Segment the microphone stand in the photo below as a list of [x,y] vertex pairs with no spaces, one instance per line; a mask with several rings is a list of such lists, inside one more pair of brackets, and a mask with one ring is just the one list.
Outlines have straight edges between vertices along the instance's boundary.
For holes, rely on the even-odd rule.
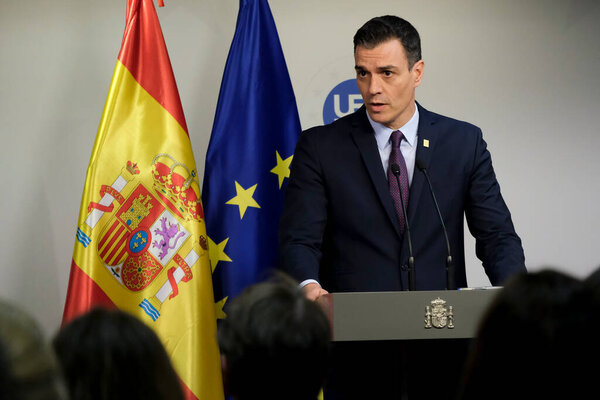
[[456,290],[453,258],[452,260],[450,245],[448,236],[444,221],[432,186],[431,181],[428,174],[427,169],[421,160],[417,160],[416,163],[417,168],[423,173],[428,183],[429,188],[439,217],[445,238],[447,248],[446,269],[446,290]]

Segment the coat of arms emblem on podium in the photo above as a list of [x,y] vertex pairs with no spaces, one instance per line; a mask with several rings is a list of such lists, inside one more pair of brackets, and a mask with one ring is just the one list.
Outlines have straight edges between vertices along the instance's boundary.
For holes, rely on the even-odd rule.
[[430,306],[426,306],[425,321],[425,328],[429,329],[433,327],[439,329],[445,328],[452,329],[454,328],[454,323],[453,306],[446,306],[446,301],[438,297],[438,298],[432,301]]

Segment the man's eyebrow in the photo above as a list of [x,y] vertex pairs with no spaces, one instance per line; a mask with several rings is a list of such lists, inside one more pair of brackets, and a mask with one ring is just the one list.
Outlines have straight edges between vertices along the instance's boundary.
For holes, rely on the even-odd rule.
[[377,70],[381,71],[390,70],[395,70],[398,68],[394,65],[389,65],[385,66],[377,67]]
[[[397,70],[398,68],[397,66],[393,65],[388,65],[384,66],[381,66],[376,68],[376,70],[380,71],[393,70]],[[359,65],[355,65],[354,69],[358,71],[359,70],[364,70],[364,67],[363,67]]]

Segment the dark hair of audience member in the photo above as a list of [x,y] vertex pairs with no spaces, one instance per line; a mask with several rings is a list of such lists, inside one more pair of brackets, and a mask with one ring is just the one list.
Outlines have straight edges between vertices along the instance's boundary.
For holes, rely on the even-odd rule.
[[571,313],[564,328],[563,336],[562,356],[565,366],[562,378],[570,382],[572,388],[568,394],[570,398],[585,398],[594,397],[589,394],[597,392],[598,369],[596,365],[600,357],[600,344],[597,339],[600,331],[600,269],[597,269],[582,281],[582,288],[575,294]]
[[11,399],[15,397],[14,394],[12,374],[9,367],[9,363],[7,358],[5,354],[4,343],[0,338],[0,399]]
[[545,269],[539,272],[519,274],[509,279],[492,303],[483,317],[472,349],[468,359],[460,399],[495,399],[526,398],[555,399],[565,395],[571,388],[571,383],[564,380],[566,374],[565,368],[577,368],[577,366],[565,365],[569,358],[566,340],[573,325],[570,321],[574,319],[574,299],[581,289],[581,282],[573,277],[551,269]]
[[596,293],[600,294],[600,267],[597,267],[592,273],[587,276],[583,282],[584,288],[585,289],[593,291]]
[[218,331],[218,340],[222,357],[225,389],[228,394],[240,400],[259,399],[316,399],[323,384],[327,369],[330,341],[330,326],[328,320],[320,306],[305,298],[297,283],[280,275],[278,281],[265,282],[250,286],[231,302],[227,310],[227,318],[221,322]]
[[38,324],[30,315],[8,303],[0,300],[0,399],[21,400],[59,400],[67,398],[67,392],[60,374],[60,369],[50,346],[44,337]]
[[123,311],[97,308],[75,319],[61,329],[53,341],[54,348],[61,364],[72,400],[100,400],[133,399],[163,400],[168,399],[179,400],[183,399],[180,383],[162,343],[153,330],[135,317]]

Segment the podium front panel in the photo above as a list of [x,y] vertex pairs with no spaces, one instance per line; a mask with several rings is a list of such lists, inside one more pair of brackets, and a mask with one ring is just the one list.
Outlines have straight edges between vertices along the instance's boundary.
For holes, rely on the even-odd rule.
[[498,292],[499,287],[488,289],[478,289],[442,291],[374,292],[334,293],[330,294],[333,335],[333,341],[403,340],[426,339],[450,339],[471,338],[475,336],[479,321],[491,301]]

